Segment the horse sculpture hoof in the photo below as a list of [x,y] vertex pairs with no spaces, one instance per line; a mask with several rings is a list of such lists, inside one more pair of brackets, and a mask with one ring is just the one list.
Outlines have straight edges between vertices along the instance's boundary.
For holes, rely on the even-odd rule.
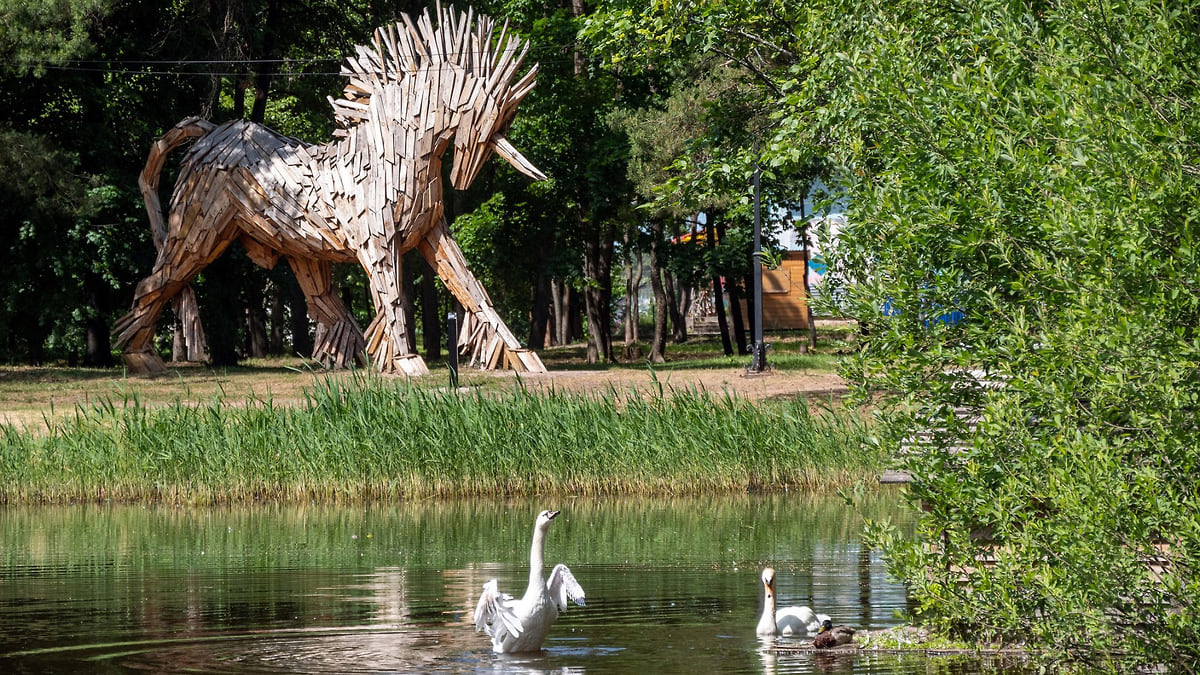
[[130,374],[150,377],[165,374],[167,370],[164,362],[157,354],[147,351],[140,352],[126,352],[122,354],[123,361]]

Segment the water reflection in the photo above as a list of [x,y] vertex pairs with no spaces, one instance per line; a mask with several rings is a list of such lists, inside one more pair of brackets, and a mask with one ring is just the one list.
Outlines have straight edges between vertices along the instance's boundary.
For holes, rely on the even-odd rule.
[[[857,544],[861,518],[836,498],[790,494],[729,498],[431,502],[348,507],[317,506],[205,509],[129,506],[10,508],[0,512],[0,625],[22,629],[0,631],[0,671],[24,673],[97,671],[562,673],[693,672],[766,673],[856,672],[861,673],[952,672],[925,659],[875,658],[776,653],[775,648],[802,645],[805,638],[780,638],[764,646],[753,633],[761,605],[759,572],[768,563],[778,571],[777,593],[781,603],[809,605],[841,622],[869,629],[894,625],[906,599],[902,588],[887,579],[882,563]],[[503,589],[525,586],[532,515],[543,508],[564,509],[547,541],[547,560],[567,562],[588,592],[588,607],[572,607],[557,622],[541,652],[530,655],[494,655],[486,636],[476,633],[470,619],[483,582],[496,577]],[[863,503],[868,516],[881,517],[897,512],[895,495],[881,494]]]

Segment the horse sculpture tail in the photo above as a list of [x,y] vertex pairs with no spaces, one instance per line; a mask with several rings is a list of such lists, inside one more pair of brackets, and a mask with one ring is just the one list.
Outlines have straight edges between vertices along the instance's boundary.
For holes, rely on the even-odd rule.
[[[156,251],[161,252],[165,242],[167,230],[159,195],[159,181],[162,167],[168,154],[182,144],[210,133],[216,125],[199,117],[193,116],[180,121],[153,145],[144,168],[139,177],[139,185],[146,207]],[[181,327],[176,334],[176,351],[181,351],[185,361],[203,361],[207,359],[206,341],[200,320],[197,299],[192,286],[188,283],[172,301],[172,308]]]

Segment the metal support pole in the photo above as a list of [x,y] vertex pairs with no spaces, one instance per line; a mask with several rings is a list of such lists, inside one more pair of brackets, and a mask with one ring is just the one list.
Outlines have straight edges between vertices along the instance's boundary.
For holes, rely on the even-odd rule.
[[761,200],[760,181],[760,165],[756,163],[753,176],[754,198],[754,220],[753,229],[754,233],[753,270],[753,300],[754,306],[752,328],[752,363],[746,367],[748,372],[760,373],[766,370],[766,348],[763,338],[762,313],[762,262],[761,221],[760,204]]
[[449,382],[451,388],[457,389],[459,385],[458,366],[458,350],[457,339],[458,331],[457,316],[455,312],[450,312],[447,316],[447,348],[448,350],[447,361],[449,372]]

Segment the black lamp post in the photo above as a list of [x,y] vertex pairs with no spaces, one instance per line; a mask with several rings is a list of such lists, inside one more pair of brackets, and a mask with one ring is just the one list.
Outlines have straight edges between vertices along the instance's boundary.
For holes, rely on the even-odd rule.
[[754,238],[752,259],[753,263],[753,299],[752,342],[751,346],[752,361],[745,369],[751,373],[762,373],[767,369],[766,352],[766,346],[763,340],[762,311],[762,262],[761,223],[760,204],[761,200],[760,189],[760,165],[756,162],[753,178],[754,196],[754,222],[753,226]]
[[457,316],[455,312],[450,312],[447,316],[447,346],[448,352],[447,359],[447,363],[449,371],[449,383],[451,388],[458,388],[459,384],[458,361],[458,347],[457,343],[458,329]]

